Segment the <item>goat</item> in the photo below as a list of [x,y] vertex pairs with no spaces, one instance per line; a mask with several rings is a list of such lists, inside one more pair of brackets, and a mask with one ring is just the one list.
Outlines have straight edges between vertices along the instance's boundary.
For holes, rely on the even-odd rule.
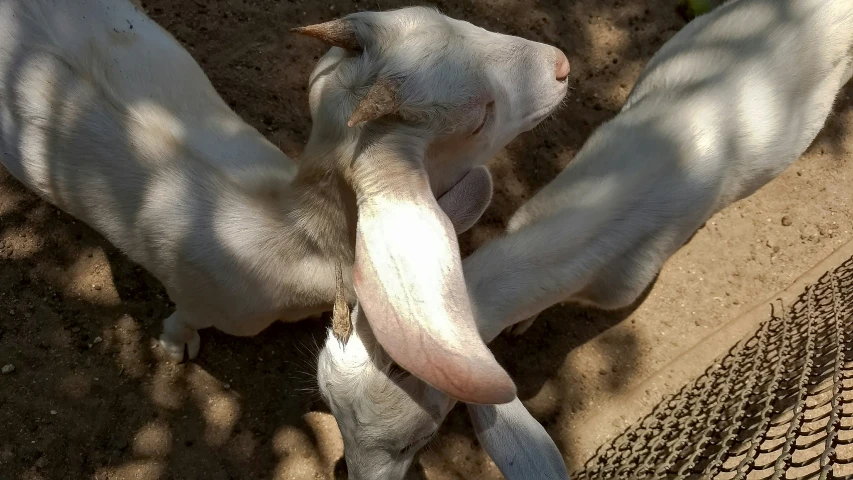
[[[568,60],[557,48],[490,32],[426,8],[357,13],[336,21],[296,29],[334,46],[318,63],[310,79],[309,105],[314,125],[299,167],[242,120],[221,99],[197,63],[175,39],[127,0],[4,0],[0,2],[0,130],[3,164],[14,177],[56,206],[87,223],[163,283],[177,310],[165,320],[160,342],[171,359],[196,358],[200,347],[199,329],[213,327],[233,335],[253,336],[277,320],[294,321],[331,310],[336,291],[335,266],[340,264],[350,302],[358,291],[364,309],[375,313],[382,343],[398,362],[461,399],[499,403],[514,397],[514,385],[476,333],[453,227],[435,201],[519,133],[533,127],[559,105],[567,91]],[[442,307],[411,313],[405,300]],[[466,372],[480,372],[467,384],[448,383]],[[457,291],[451,301],[440,300],[444,288]]]
[[[481,337],[488,343],[502,331],[560,301],[574,301],[610,310],[630,305],[642,294],[664,263],[713,213],[751,194],[778,175],[805,151],[823,126],[839,91],[853,74],[853,3],[849,0],[734,0],[691,22],[662,47],[648,63],[619,114],[596,130],[566,169],[518,210],[509,222],[507,234],[483,246],[462,262]],[[398,370],[369,330],[377,321],[354,309],[354,333],[345,344],[330,333],[318,359],[318,384],[342,431],[347,463],[354,466],[358,478],[378,478],[375,472],[394,472],[381,478],[400,478],[417,450],[434,434],[455,401],[412,374]],[[537,433],[541,427],[522,407],[495,413],[490,406],[468,405],[473,417],[509,415],[503,422],[496,420],[488,435],[477,432],[483,446],[509,479],[567,478],[563,466],[541,462],[557,448]],[[539,463],[520,461],[519,456],[536,454],[541,452]]]

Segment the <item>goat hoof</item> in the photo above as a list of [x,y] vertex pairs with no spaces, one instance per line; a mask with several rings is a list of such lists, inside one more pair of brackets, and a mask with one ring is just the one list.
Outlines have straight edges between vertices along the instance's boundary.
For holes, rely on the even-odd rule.
[[[184,361],[185,346],[185,342],[180,341],[176,342],[161,336],[159,343],[169,360],[175,363],[180,363]],[[198,352],[198,345],[196,345],[196,356]]]
[[199,333],[194,331],[192,337],[187,343],[187,350],[188,356],[190,360],[197,358],[200,348],[200,344],[201,342]]

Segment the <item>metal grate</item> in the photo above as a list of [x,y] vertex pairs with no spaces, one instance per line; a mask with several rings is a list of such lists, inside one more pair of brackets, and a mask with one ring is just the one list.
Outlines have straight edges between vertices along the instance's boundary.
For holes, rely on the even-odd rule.
[[583,470],[574,474],[572,479],[853,479],[853,257],[807,288],[792,306],[778,308],[753,336],[740,342],[723,358],[707,369],[703,375],[657,405],[653,412],[599,449]]

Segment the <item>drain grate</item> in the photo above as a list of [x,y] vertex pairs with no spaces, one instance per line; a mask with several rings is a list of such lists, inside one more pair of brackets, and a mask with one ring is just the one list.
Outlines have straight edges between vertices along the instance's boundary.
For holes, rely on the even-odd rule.
[[754,335],[735,345],[726,356],[707,369],[703,375],[657,405],[653,412],[599,449],[583,470],[572,475],[573,479],[825,479],[853,479],[853,257],[806,288],[792,306],[779,306]]

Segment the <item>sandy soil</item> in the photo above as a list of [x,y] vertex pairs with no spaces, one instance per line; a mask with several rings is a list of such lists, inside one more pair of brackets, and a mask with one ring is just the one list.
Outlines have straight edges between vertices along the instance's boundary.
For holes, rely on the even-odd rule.
[[[202,332],[203,350],[197,362],[175,366],[164,361],[154,343],[161,321],[173,308],[159,283],[81,223],[34,197],[0,168],[0,365],[13,365],[15,370],[0,377],[0,479],[159,479],[342,478],[342,445],[333,420],[313,389],[312,374],[317,342],[323,338],[322,321],[275,326],[255,338],[235,338],[213,331]],[[600,412],[603,399],[628,390],[723,323],[784,286],[849,238],[853,225],[849,188],[853,175],[850,99],[844,94],[838,103],[835,116],[804,158],[759,193],[715,216],[666,266],[652,290],[635,310],[606,314],[565,305],[552,308],[522,338],[499,338],[493,348],[519,384],[521,397],[558,442],[572,470],[580,464],[590,445],[583,421]],[[464,237],[468,251],[501,231],[507,216],[570,161],[591,131],[618,110],[643,65],[657,48],[684,25],[673,0],[485,0],[435,2],[446,13],[496,31],[557,44],[572,61],[572,98],[556,117],[541,128],[520,137],[492,163],[498,193],[482,224]],[[290,155],[298,158],[309,131],[306,92],[307,75],[324,49],[315,42],[288,34],[289,27],[326,20],[359,9],[385,9],[410,4],[402,1],[324,2],[265,0],[147,1],[148,12],[187,46],[232,108]],[[478,447],[463,409],[452,412],[438,439],[416,462],[411,479],[501,478],[498,471]]]

